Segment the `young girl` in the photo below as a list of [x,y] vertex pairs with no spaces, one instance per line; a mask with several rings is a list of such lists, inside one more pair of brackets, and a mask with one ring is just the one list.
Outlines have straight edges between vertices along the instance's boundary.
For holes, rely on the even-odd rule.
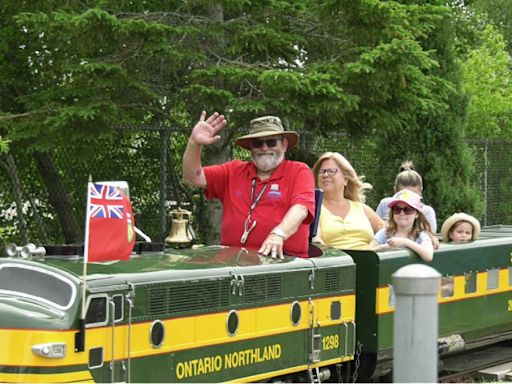
[[416,253],[425,261],[432,261],[434,248],[431,238],[435,236],[431,231],[428,221],[422,211],[421,197],[416,193],[405,189],[396,193],[388,204],[390,210],[390,217],[387,222],[386,227],[378,231],[369,245],[369,248],[377,251],[392,248],[402,248],[407,247]]
[[[444,242],[460,243],[472,241],[479,237],[480,231],[480,222],[474,217],[464,213],[455,213],[444,222],[441,228],[442,237]],[[453,277],[442,277],[441,282],[441,287],[442,297],[449,297],[453,296],[454,290],[454,286]]]
[[464,213],[455,213],[444,222],[441,229],[442,236],[444,242],[454,242],[458,243],[463,242],[472,241],[478,238],[480,233],[480,222],[474,217]]

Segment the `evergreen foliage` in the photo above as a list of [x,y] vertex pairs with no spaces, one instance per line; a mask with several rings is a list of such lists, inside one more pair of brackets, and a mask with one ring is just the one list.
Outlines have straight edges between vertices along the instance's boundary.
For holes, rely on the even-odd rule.
[[[462,52],[460,40],[456,40],[453,11],[440,0],[309,0],[139,1],[90,0],[85,2],[4,0],[0,6],[0,137],[10,141],[9,150],[16,163],[25,200],[32,196],[46,225],[50,241],[66,241],[79,235],[63,232],[62,215],[73,216],[82,228],[86,183],[89,173],[95,180],[122,179],[129,181],[137,224],[154,238],[158,234],[160,142],[165,130],[189,132],[202,110],[225,112],[230,123],[218,145],[205,151],[205,164],[227,160],[233,153],[232,138],[245,132],[249,120],[262,114],[278,114],[289,127],[302,132],[310,139],[290,156],[312,163],[318,154],[312,154],[315,141],[342,132],[348,148],[362,147],[374,161],[365,169],[358,169],[375,187],[370,203],[389,193],[400,161],[414,159],[425,180],[425,201],[436,208],[440,220],[459,209],[479,216],[481,198],[475,191],[471,156],[463,142],[467,100],[462,88],[463,76],[456,54]],[[171,194],[176,200],[202,201],[193,191],[173,182]],[[2,173],[0,182],[5,186],[0,209],[5,211],[15,199],[8,176]],[[182,149],[169,154],[172,180],[179,181]],[[218,228],[201,206],[196,216],[201,236],[204,228]],[[33,210],[26,211],[32,241],[44,238],[37,226]],[[171,144],[185,146],[187,133],[171,135]],[[55,205],[55,193],[70,203],[69,207]],[[53,173],[40,167],[42,158],[47,160]],[[8,220],[2,217],[1,228]]]

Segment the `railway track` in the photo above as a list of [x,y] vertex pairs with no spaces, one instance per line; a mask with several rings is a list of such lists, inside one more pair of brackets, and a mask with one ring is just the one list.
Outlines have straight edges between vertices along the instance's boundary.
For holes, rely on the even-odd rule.
[[506,377],[508,372],[512,372],[512,347],[505,345],[499,345],[488,348],[484,348],[459,355],[453,357],[449,357],[442,360],[443,367],[438,379],[439,383],[468,382],[473,382],[477,379],[497,381],[505,380],[510,381],[510,378]]

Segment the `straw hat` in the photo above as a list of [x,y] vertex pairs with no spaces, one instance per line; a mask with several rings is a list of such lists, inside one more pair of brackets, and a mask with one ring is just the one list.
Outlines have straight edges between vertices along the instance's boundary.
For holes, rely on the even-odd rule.
[[401,202],[406,204],[411,207],[421,212],[422,207],[421,198],[418,194],[412,191],[407,189],[403,189],[395,194],[391,200],[388,204],[388,207],[391,208],[397,204]]
[[479,237],[481,228],[478,220],[474,217],[465,213],[459,212],[461,213],[456,213],[451,216],[447,219],[445,221],[442,225],[441,230],[443,241],[448,242],[450,241],[449,237],[449,233],[451,229],[456,223],[460,221],[464,221],[468,222],[472,225],[473,229],[473,235],[471,240],[475,240]]
[[249,134],[240,137],[236,139],[235,143],[240,146],[246,149],[251,149],[251,139],[277,135],[284,135],[288,142],[288,151],[295,147],[299,139],[299,135],[293,131],[285,131],[281,121],[278,117],[272,116],[264,116],[251,120]]

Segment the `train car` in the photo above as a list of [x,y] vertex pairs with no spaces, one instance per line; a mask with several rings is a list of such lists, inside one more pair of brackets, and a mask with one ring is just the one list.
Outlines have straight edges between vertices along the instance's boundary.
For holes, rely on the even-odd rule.
[[[391,275],[406,264],[423,262],[412,252],[404,249],[380,252],[325,249],[322,257],[307,259],[288,258],[277,260],[260,256],[256,252],[232,247],[208,246],[203,248],[142,252],[125,261],[89,264],[84,286],[82,258],[68,251],[30,260],[17,257],[0,258],[0,382],[100,382],[115,381],[138,382],[198,382],[243,381],[308,382],[387,379],[392,369],[394,294]],[[439,345],[440,367],[445,373],[462,372],[469,366],[498,364],[512,356],[512,226],[482,228],[481,239],[467,244],[441,244],[430,265],[442,274],[439,296]],[[85,291],[86,318],[81,321],[81,304]]]
[[[439,350],[441,375],[474,370],[479,364],[483,367],[510,360],[512,349],[510,345],[512,338],[512,227],[508,226],[483,227],[480,240],[463,244],[441,244],[431,263],[425,263],[440,272],[442,276],[438,299],[439,305]],[[410,250],[391,250],[385,252],[347,251],[357,264],[356,305],[356,317],[358,325],[357,341],[360,349],[359,378],[363,381],[388,378],[392,368],[394,295],[391,275],[405,265],[412,263],[424,263]]]
[[[335,257],[308,259],[288,258],[275,260],[244,249],[216,246],[195,249],[155,251],[134,255],[127,261],[87,264],[87,279],[83,278],[83,259],[76,253],[31,258],[5,257],[0,259],[0,382],[200,382],[243,381],[320,382],[331,377],[339,381],[340,365],[353,360],[356,342],[355,305],[356,266],[352,258],[339,250]],[[82,320],[82,300],[85,294],[86,317]]]

